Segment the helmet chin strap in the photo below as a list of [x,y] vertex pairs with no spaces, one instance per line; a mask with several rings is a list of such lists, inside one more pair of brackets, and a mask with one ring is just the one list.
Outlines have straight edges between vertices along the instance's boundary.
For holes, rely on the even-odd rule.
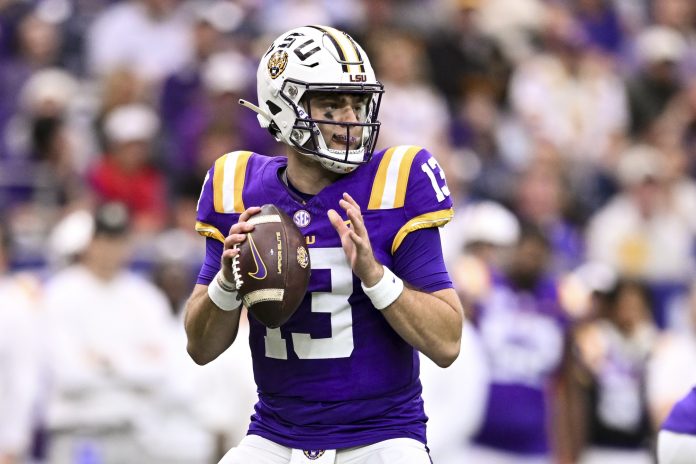
[[311,155],[326,169],[332,172],[339,174],[346,174],[351,172],[357,168],[357,166],[350,165],[326,158],[317,156],[315,155]]

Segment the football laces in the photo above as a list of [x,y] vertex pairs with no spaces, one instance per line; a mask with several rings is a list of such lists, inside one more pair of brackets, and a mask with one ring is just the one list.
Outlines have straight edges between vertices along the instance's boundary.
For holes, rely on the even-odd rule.
[[[243,286],[243,282],[240,270],[239,261],[239,253],[232,259],[232,264],[233,278],[236,290],[241,290],[239,289]],[[239,244],[234,244],[233,249],[239,250]]]

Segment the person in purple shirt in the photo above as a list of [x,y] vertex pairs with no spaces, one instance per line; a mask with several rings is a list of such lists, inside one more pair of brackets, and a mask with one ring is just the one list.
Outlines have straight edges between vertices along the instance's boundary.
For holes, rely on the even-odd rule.
[[694,387],[685,397],[676,404],[663,424],[658,435],[657,448],[658,464],[691,464],[696,462],[696,387]]
[[347,33],[328,27],[308,26],[287,31],[274,41],[260,61],[257,76],[259,106],[239,101],[256,112],[261,126],[287,145],[287,156],[269,157],[247,151],[230,152],[217,160],[207,174],[198,204],[196,230],[207,238],[207,254],[185,312],[189,354],[199,365],[211,362],[235,341],[241,310],[233,284],[232,261],[239,251],[233,247],[246,239],[261,204],[272,203],[292,217],[307,239],[313,271],[307,293],[297,312],[281,328],[269,329],[250,317],[250,345],[259,398],[246,437],[220,460],[221,464],[331,462],[430,464],[426,440],[426,420],[421,393],[418,350],[442,367],[452,364],[459,352],[463,311],[444,264],[437,227],[450,221],[453,211],[445,176],[433,155],[419,146],[399,146],[373,153],[379,128],[378,113],[383,87],[377,80],[365,52]]
[[479,428],[472,438],[466,462],[500,464],[549,464],[553,462],[572,462],[573,451],[570,445],[573,441],[566,381],[569,357],[569,317],[562,308],[555,276],[549,273],[550,241],[539,227],[525,223],[521,225],[519,239],[499,268],[490,267],[490,287],[472,302],[473,320],[480,338],[490,377],[486,404]]

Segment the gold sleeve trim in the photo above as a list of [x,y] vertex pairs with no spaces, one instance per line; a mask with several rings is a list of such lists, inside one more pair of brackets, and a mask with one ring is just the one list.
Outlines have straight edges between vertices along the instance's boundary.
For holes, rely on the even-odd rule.
[[205,223],[197,221],[195,227],[195,229],[200,235],[212,238],[224,243],[225,237],[215,226]]
[[424,214],[416,217],[407,222],[397,233],[393,241],[391,251],[394,254],[408,234],[416,230],[434,227],[440,227],[448,223],[453,218],[454,212],[452,208],[445,210],[441,210]]

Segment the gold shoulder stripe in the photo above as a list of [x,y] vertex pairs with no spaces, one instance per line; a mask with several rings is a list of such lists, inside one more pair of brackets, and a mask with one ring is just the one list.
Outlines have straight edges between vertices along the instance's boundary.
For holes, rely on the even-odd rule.
[[246,169],[251,153],[250,151],[235,151],[227,154],[218,159],[215,164],[215,172],[213,181],[214,197],[214,207],[216,212],[221,213],[242,213],[245,209],[242,195],[246,173]]
[[246,209],[244,205],[242,195],[246,173],[246,168],[252,152],[246,151],[240,153],[235,168],[234,195],[233,208],[233,212],[242,213]]
[[226,160],[229,154],[225,154],[216,160],[214,170],[213,184],[214,210],[217,212],[223,212],[223,185]]
[[421,151],[422,147],[405,145],[391,148],[387,151],[381,161],[374,181],[370,199],[367,209],[389,209],[403,207],[405,202],[406,190],[413,161],[417,153]]
[[384,190],[386,180],[387,170],[394,152],[396,148],[390,148],[385,153],[377,170],[373,184],[370,199],[368,205],[368,210],[379,209]]
[[225,237],[215,226],[205,223],[197,221],[195,227],[195,229],[200,235],[212,238],[224,243]]
[[401,161],[397,179],[394,203],[394,208],[399,208],[404,206],[407,185],[412,164],[415,157],[421,150],[421,147],[413,146],[408,148]]
[[408,234],[416,230],[427,228],[444,226],[446,224],[452,219],[454,212],[452,208],[445,210],[441,210],[424,214],[416,217],[407,222],[397,233],[393,241],[391,251],[393,255]]

